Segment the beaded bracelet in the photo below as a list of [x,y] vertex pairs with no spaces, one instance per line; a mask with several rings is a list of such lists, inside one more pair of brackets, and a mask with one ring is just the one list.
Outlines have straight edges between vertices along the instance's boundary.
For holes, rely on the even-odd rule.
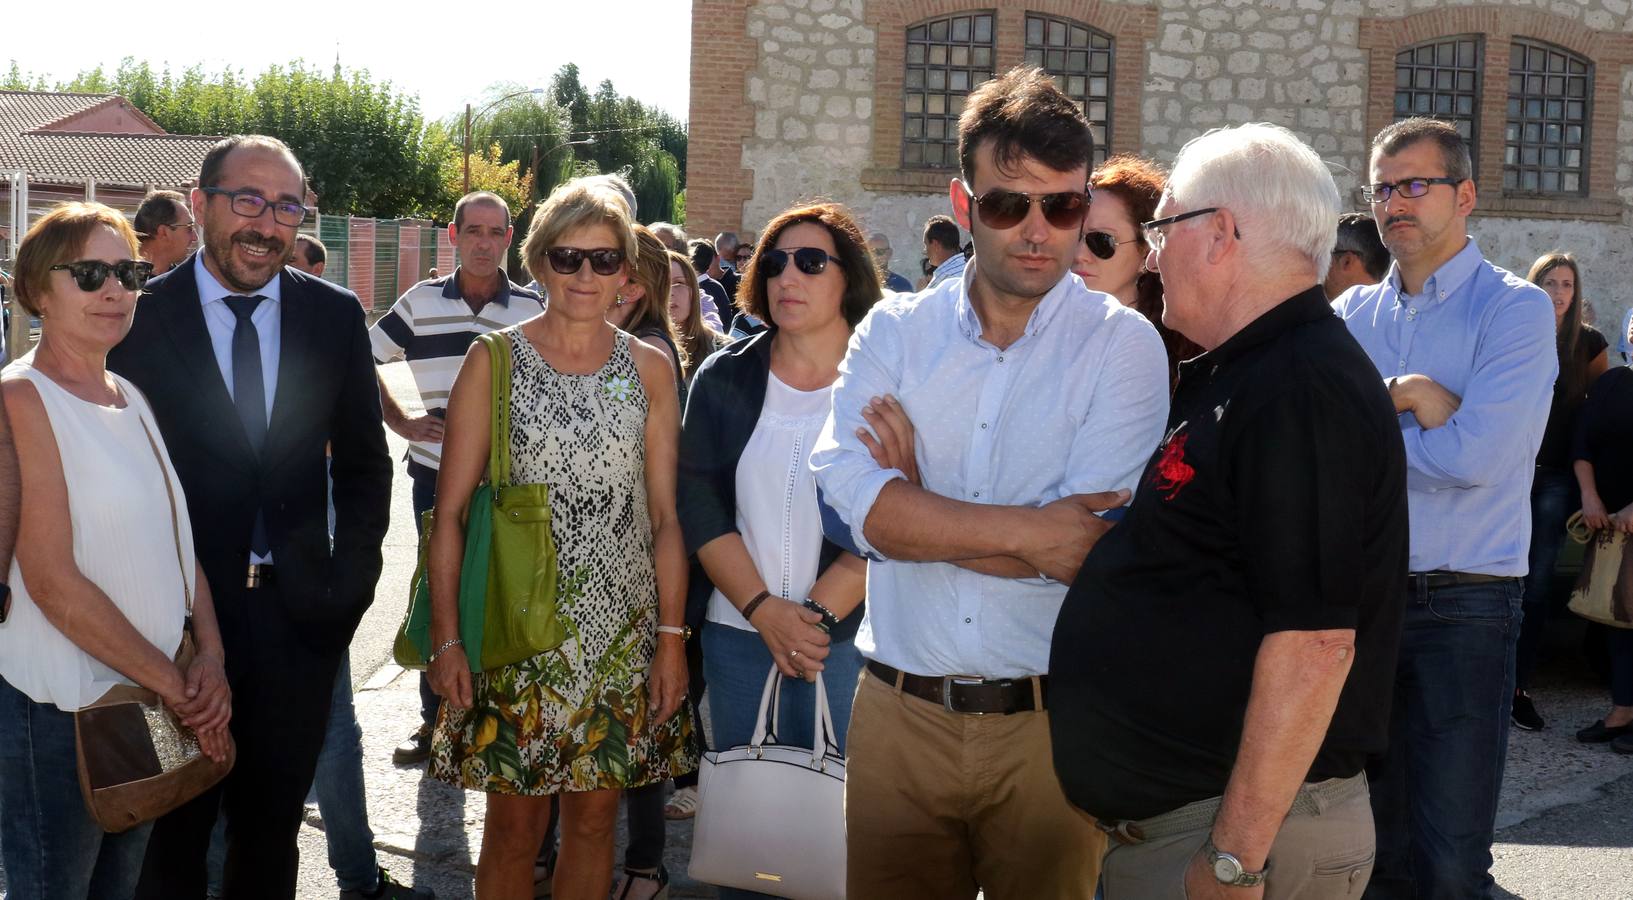
[[834,613],[818,602],[808,597],[804,602],[804,607],[822,616],[822,621],[819,625],[826,633],[832,629],[838,627],[839,623],[838,617]]

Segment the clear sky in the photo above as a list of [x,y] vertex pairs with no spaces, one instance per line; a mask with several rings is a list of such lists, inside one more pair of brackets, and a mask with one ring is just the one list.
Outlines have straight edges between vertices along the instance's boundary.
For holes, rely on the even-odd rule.
[[576,63],[588,90],[610,77],[619,92],[687,119],[691,0],[532,0],[528,2],[423,2],[419,0],[331,0],[270,6],[261,3],[184,0],[138,5],[108,0],[28,1],[6,4],[3,30],[22,39],[0,42],[0,72],[14,59],[25,72],[45,75],[52,83],[102,63],[110,73],[126,55],[178,71],[196,63],[213,72],[229,66],[252,75],[273,64],[298,59],[329,66],[338,54],[343,67],[368,70],[376,80],[389,80],[400,92],[418,94],[423,114],[438,119],[462,111],[466,102],[480,102],[485,88],[497,81],[542,88],[564,63]]

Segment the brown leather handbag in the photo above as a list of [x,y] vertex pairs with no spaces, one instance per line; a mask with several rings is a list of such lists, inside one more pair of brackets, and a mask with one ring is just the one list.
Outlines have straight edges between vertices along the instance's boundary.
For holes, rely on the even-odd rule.
[[[155,692],[137,686],[116,685],[96,701],[74,713],[78,777],[91,817],[107,832],[121,832],[166,814],[210,789],[227,775],[236,759],[235,747],[229,737],[227,758],[219,764],[202,753],[195,734],[164,706]],[[195,656],[191,617],[193,598],[181,548],[175,495],[166,466],[145,420],[141,422],[166,483],[178,559],[186,598],[187,617],[175,662],[185,672]]]

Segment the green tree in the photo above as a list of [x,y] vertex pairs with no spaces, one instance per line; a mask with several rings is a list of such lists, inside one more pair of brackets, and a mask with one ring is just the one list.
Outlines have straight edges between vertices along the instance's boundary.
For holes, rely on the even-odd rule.
[[[470,159],[470,187],[472,191],[490,191],[500,196],[513,211],[520,211],[529,204],[533,190],[531,173],[523,172],[518,161],[502,162],[500,145],[494,142],[485,149],[473,152]],[[456,198],[461,197],[464,175],[464,161],[461,154],[452,154],[443,159],[441,174],[445,196]],[[439,219],[452,219],[452,204]]]

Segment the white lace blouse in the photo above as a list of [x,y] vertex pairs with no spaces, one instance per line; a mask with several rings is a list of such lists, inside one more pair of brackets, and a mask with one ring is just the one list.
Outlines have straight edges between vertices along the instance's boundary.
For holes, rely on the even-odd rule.
[[[759,574],[773,594],[802,602],[817,578],[823,540],[814,475],[808,464],[809,453],[829,413],[832,386],[801,392],[780,381],[774,373],[770,373],[762,411],[735,470],[736,524]],[[755,630],[717,588],[710,597],[707,620],[746,630]]]

